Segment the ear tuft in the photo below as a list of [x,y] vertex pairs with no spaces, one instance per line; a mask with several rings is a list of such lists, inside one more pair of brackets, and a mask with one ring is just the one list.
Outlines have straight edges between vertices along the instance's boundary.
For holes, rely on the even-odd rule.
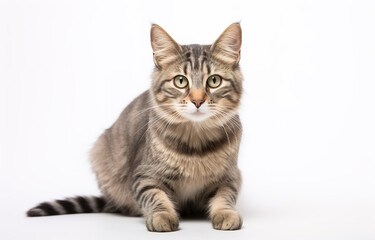
[[176,42],[173,39],[163,28],[156,24],[152,24],[150,33],[151,39],[151,43],[154,55],[154,61],[156,66],[162,68],[166,66],[170,63],[178,59],[181,52],[181,46]]
[[234,65],[238,63],[240,59],[240,55],[242,40],[242,32],[241,27],[239,23],[234,23],[227,27],[224,31],[215,42],[211,47],[211,51],[212,51],[214,56],[219,60],[224,62],[228,64],[232,64]]

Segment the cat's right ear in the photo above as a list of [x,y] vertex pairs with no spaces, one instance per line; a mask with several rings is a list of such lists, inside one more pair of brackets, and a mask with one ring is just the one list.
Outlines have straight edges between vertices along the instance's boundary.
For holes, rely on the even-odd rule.
[[172,62],[176,61],[180,56],[182,50],[180,45],[162,28],[159,25],[153,24],[151,28],[151,33],[150,31],[151,39],[151,43],[153,51],[154,63],[159,68],[163,68]]

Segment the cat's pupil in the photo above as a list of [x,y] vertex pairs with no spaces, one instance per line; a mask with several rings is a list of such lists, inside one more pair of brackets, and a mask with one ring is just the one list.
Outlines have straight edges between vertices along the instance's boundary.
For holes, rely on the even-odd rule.
[[212,80],[215,85],[216,83],[216,78],[214,77],[212,77]]
[[181,85],[183,82],[183,78],[181,76],[179,80],[180,82]]

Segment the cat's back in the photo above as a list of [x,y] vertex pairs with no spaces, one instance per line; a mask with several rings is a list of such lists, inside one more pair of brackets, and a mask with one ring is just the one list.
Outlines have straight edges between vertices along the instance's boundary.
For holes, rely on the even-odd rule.
[[123,174],[129,171],[133,161],[137,159],[137,153],[141,151],[144,147],[145,133],[148,127],[149,117],[149,112],[151,105],[149,89],[147,90],[133,100],[122,112],[114,124],[103,132],[94,145],[90,153],[90,158],[94,172],[100,175],[109,171],[113,173],[117,170]]
[[118,118],[114,124],[108,130],[125,132],[134,136],[134,129],[142,124],[146,124],[148,122],[149,114],[150,106],[151,108],[150,94],[149,90],[147,90],[134,99],[131,103],[127,105]]

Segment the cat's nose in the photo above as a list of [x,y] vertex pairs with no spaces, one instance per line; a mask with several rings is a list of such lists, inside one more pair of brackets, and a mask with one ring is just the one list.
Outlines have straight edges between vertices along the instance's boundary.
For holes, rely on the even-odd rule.
[[199,108],[204,101],[204,99],[193,99],[191,100],[194,105],[198,108]]

